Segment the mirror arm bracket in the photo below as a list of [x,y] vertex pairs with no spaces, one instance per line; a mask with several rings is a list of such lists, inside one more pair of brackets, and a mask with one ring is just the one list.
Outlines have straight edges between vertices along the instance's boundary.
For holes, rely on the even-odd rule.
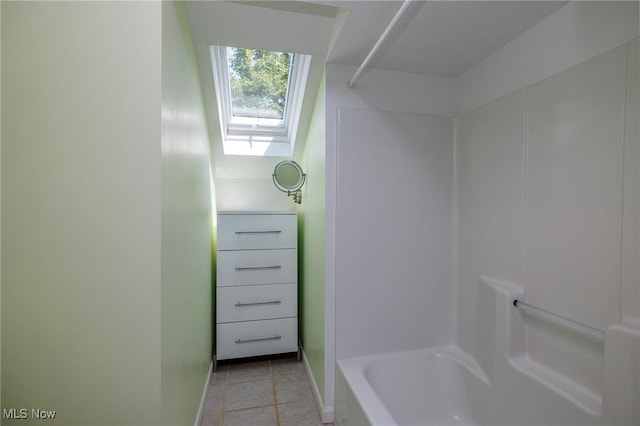
[[[291,196],[296,204],[301,204],[302,198],[302,193],[301,189],[305,183],[307,175],[303,172],[301,168],[296,162],[292,161],[285,161],[278,163],[272,175],[272,179],[277,189],[283,192],[287,192],[287,196]],[[297,170],[300,174],[300,179],[298,183],[289,187],[278,182],[276,174],[278,167],[283,164],[288,164],[286,163],[293,165]]]
[[293,190],[286,190],[286,191],[280,188],[280,187],[277,183],[275,174],[276,173],[272,174],[272,179],[274,183],[274,184],[280,191],[288,193],[287,194],[287,196],[289,196],[293,197],[294,202],[298,204],[301,204],[302,198],[302,193],[301,188],[304,184],[306,181],[306,173],[302,173],[302,179],[298,189],[291,191]]

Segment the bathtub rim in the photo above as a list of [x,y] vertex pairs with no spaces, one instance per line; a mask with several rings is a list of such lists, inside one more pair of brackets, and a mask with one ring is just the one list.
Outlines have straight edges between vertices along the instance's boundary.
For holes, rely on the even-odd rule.
[[352,393],[360,405],[362,411],[372,425],[399,426],[386,407],[367,378],[366,369],[373,361],[377,362],[420,354],[424,356],[433,355],[446,358],[458,364],[482,381],[486,385],[491,387],[491,382],[476,360],[456,345],[447,345],[433,348],[419,349],[361,356],[347,359],[337,360],[338,366]]
[[[388,411],[385,405],[379,397],[365,376],[365,369],[373,359],[377,359],[381,355],[373,355],[341,360],[337,360],[338,367],[349,387],[352,394],[358,402],[360,408],[372,426],[381,425],[398,426],[395,420]],[[377,419],[375,422],[373,418]]]

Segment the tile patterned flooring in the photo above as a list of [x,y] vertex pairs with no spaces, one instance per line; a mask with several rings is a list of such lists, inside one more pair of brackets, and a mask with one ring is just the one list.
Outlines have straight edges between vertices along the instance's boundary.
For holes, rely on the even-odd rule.
[[294,358],[288,358],[254,361],[220,366],[212,375],[200,426],[321,426],[322,424],[307,375],[303,364]]

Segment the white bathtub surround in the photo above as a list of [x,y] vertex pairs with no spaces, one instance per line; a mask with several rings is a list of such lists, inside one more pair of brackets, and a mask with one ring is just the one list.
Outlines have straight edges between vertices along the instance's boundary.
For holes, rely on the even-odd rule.
[[[455,115],[455,79],[378,69],[368,70],[359,80],[356,88],[350,90],[345,84],[357,67],[335,64],[326,64],[326,210],[325,329],[325,404],[334,406],[335,360],[362,354],[396,351],[400,339],[404,350],[450,343],[454,340],[454,312],[447,308],[453,305],[453,287],[450,277],[438,278],[450,273],[450,251],[435,240],[452,241],[448,231],[453,225],[451,204],[437,197],[453,197],[452,121],[448,117]],[[446,259],[424,275],[416,270],[425,270],[426,246]],[[443,184],[441,195],[422,184],[427,177],[406,180],[408,176],[427,175],[435,173]],[[441,211],[448,224],[424,218],[425,211]],[[340,128],[344,109],[353,112],[354,119],[347,121],[348,129]],[[394,131],[399,120],[413,121],[405,130]],[[399,247],[407,248],[410,257],[401,259]],[[433,170],[424,170],[425,162],[437,164]],[[400,274],[393,274],[393,268],[404,263],[410,267],[396,269]],[[449,150],[451,157],[442,156],[440,147]],[[393,340],[379,339],[381,334],[395,336]],[[383,267],[388,259],[394,267]],[[438,231],[446,236],[432,238]],[[354,138],[345,138],[344,130]],[[411,316],[397,315],[409,311]],[[404,163],[407,156],[413,161]],[[414,276],[422,276],[419,283]]]
[[522,289],[515,284],[484,277],[481,282],[482,291],[495,309],[482,311],[478,322],[485,328],[483,335],[492,353],[488,372],[471,356],[456,346],[447,346],[430,349],[359,357],[338,361],[337,420],[341,426],[356,424],[441,426],[454,424],[484,426],[515,425],[633,425],[638,424],[638,393],[635,380],[640,369],[640,329],[637,324],[617,325],[610,327],[606,333],[607,358],[604,380],[609,397],[604,400],[585,387],[556,371],[551,370],[529,356],[525,346],[526,325],[524,316],[513,304],[514,299],[522,297]]
[[[529,393],[528,402],[542,411],[554,412],[540,402],[550,395],[560,395],[565,402],[579,410],[575,417],[549,417],[550,424],[639,424],[640,343],[637,324],[639,316],[638,231],[640,181],[638,173],[639,144],[638,127],[638,39],[602,51],[597,56],[462,115],[456,121],[456,165],[458,216],[458,345],[479,361],[497,389],[500,383],[509,383],[515,394]],[[501,317],[489,290],[497,279],[520,288],[525,302],[606,332],[603,337],[533,310],[518,309],[507,333],[502,326],[487,327]],[[507,354],[486,342],[501,338],[506,338],[511,351]],[[637,4],[617,5],[613,8],[629,7],[637,12]],[[523,413],[520,424],[531,420]],[[591,12],[604,8],[600,3]],[[525,403],[515,398],[513,405]]]
[[627,71],[627,87],[625,129],[624,164],[624,184],[622,218],[622,226],[624,231],[622,235],[621,292],[623,296],[621,302],[621,315],[623,322],[629,320],[640,320],[640,256],[640,120],[637,119],[640,115],[640,86],[640,50],[639,39],[637,38],[628,44]]
[[640,320],[626,320],[621,324],[608,327],[605,345],[605,357],[603,395],[603,405],[610,417],[610,424],[615,426],[634,425],[640,424],[640,389],[638,382],[640,375]]
[[[362,355],[437,346],[452,342],[454,318],[452,311],[453,293],[451,282],[451,261],[453,182],[453,125],[451,119],[418,114],[387,112],[342,107],[339,111],[338,142],[339,149],[337,201],[339,208],[336,239],[336,323],[336,352],[338,359]],[[376,182],[376,185],[362,185],[365,181]]]
[[[457,346],[434,342],[414,367],[406,342],[386,351],[371,344],[368,352],[338,357],[336,418],[339,424],[502,425],[640,425],[640,323],[638,261],[640,194],[638,118],[638,43],[637,39],[467,113],[456,119],[455,150],[457,221]],[[553,316],[512,305],[515,298],[603,331],[603,336]],[[447,358],[448,366],[430,355],[444,350],[467,355],[476,361],[477,369],[462,365],[459,357]],[[430,397],[412,401],[412,395],[429,395],[433,392],[444,392],[452,403],[429,406]],[[393,364],[393,375],[376,371],[376,366],[388,369]],[[488,384],[479,379],[478,370],[485,373]],[[377,288],[365,279],[367,289]],[[386,304],[396,296],[383,297]],[[385,386],[378,385],[384,375]],[[408,336],[391,336],[391,340]]]
[[573,1],[556,11],[475,64],[455,80],[458,90],[458,113],[462,114],[498,99],[522,88],[543,80],[559,72],[570,68],[611,49],[626,43],[638,36],[638,1]]
[[[525,297],[522,287],[487,277],[482,277],[480,282],[481,292],[490,292],[495,302],[495,309],[484,310],[478,314],[478,321],[488,328],[480,336],[494,335],[494,341],[494,349],[492,361],[495,366],[490,377],[495,384],[497,392],[520,392],[522,397],[517,399],[517,405],[525,406],[543,404],[550,398],[559,402],[557,395],[561,397],[560,406],[548,405],[540,405],[539,410],[547,412],[545,417],[534,410],[530,412],[524,410],[519,415],[523,422],[537,421],[541,424],[590,424],[604,420],[601,397],[586,387],[559,372],[549,368],[530,356],[527,345],[530,319],[530,312],[514,305],[514,300],[521,300]],[[540,314],[539,320],[551,323],[569,338],[576,332],[582,334],[585,330],[573,323],[567,322],[548,314]]]

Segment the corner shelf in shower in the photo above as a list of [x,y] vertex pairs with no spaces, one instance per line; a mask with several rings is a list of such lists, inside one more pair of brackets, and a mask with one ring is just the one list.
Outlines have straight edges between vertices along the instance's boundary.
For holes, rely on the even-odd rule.
[[522,373],[541,384],[549,388],[570,401],[591,415],[598,416],[602,413],[602,396],[593,392],[562,374],[536,361],[527,355],[516,356],[511,358],[511,363],[513,367]]
[[500,310],[506,316],[498,315],[496,326],[505,333],[498,332],[497,335],[505,338],[502,355],[506,355],[511,366],[514,370],[555,393],[590,415],[599,416],[603,413],[602,395],[593,391],[564,374],[541,363],[529,355],[527,344],[527,324],[524,314],[519,313],[513,301],[524,299],[523,287],[515,283],[496,279],[492,277],[482,276],[480,282],[494,291],[501,301],[498,305]]

